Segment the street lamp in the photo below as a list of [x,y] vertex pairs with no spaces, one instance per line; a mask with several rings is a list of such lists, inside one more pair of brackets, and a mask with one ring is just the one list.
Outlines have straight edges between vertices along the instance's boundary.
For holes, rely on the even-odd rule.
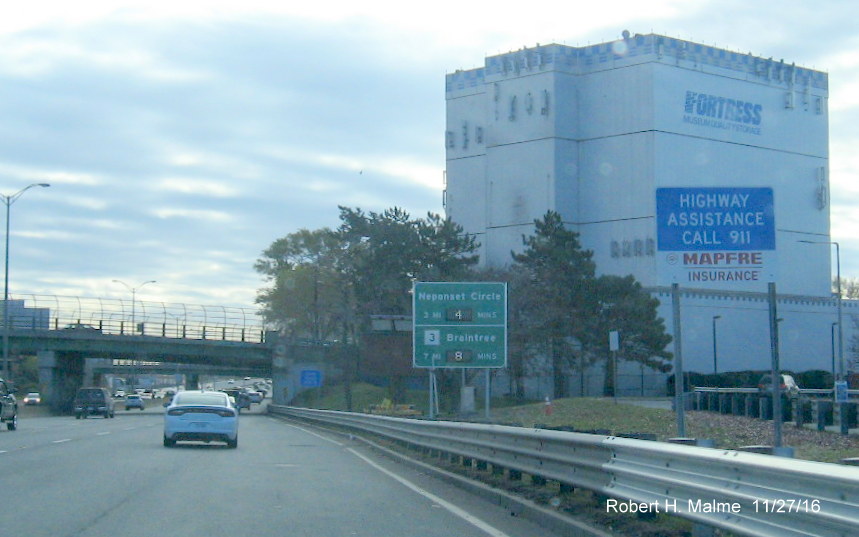
[[712,327],[713,349],[713,353],[714,375],[718,374],[717,365],[717,354],[716,321],[722,317],[720,315],[716,315],[712,317]]
[[[132,287],[120,280],[113,280],[113,282],[121,284],[131,291],[132,295],[132,313],[131,317],[132,325],[132,333],[136,333],[137,329],[135,322],[135,312],[136,294],[137,290],[150,283],[156,283],[155,280],[144,281],[136,287]],[[133,375],[132,377],[131,387],[133,392],[134,390],[137,380]],[[133,364],[137,361],[133,359]],[[131,369],[134,370],[134,364]]]
[[49,183],[33,183],[11,195],[6,195],[0,194],[0,198],[6,206],[6,225],[5,248],[5,272],[4,283],[3,332],[3,347],[4,377],[8,380],[10,376],[9,351],[9,333],[10,329],[8,301],[9,301],[9,256],[10,234],[10,217],[11,205],[29,189],[35,187],[50,187]]
[[132,287],[123,281],[114,279],[113,282],[123,284],[132,294],[132,312],[131,317],[132,331],[136,332],[137,330],[135,322],[135,312],[136,294],[137,290],[143,287],[148,284],[153,283],[158,283],[154,280],[144,281],[136,287]]
[[832,322],[831,325],[831,371],[834,380],[835,378],[836,372],[835,355],[836,357],[835,350],[835,326],[838,325],[838,322]]
[[837,296],[837,313],[838,335],[838,375],[836,380],[844,380],[844,365],[843,342],[842,302],[842,291],[840,273],[840,250],[839,243],[834,241],[821,241],[799,240],[799,242],[814,244],[823,244],[834,245],[836,249],[836,266]]

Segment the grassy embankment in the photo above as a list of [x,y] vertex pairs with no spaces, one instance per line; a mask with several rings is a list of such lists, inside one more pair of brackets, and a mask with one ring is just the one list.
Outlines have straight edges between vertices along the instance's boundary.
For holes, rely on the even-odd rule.
[[[674,411],[636,406],[630,400],[620,399],[616,404],[612,399],[594,398],[571,398],[553,401],[553,413],[547,416],[542,402],[510,406],[508,401],[493,400],[492,421],[531,427],[541,423],[551,427],[566,426],[581,430],[607,429],[613,435],[632,433],[654,434],[660,442],[677,436],[676,417]],[[771,445],[773,441],[772,422],[737,416],[723,415],[711,412],[686,412],[686,437],[714,439],[718,448],[731,449],[749,445]],[[846,437],[834,432],[820,432],[807,428],[797,428],[791,423],[784,423],[783,428],[783,445],[794,448],[796,458],[824,462],[838,462],[843,458],[859,456],[859,436]],[[343,389],[328,388],[325,394],[306,391],[296,405],[335,410],[346,410]],[[386,395],[385,389],[365,384],[356,384],[353,388],[353,410],[359,412],[373,404],[380,404]],[[413,404],[419,409],[425,410],[427,406],[427,394],[423,391],[409,391],[405,402]],[[479,407],[478,416],[484,415]]]

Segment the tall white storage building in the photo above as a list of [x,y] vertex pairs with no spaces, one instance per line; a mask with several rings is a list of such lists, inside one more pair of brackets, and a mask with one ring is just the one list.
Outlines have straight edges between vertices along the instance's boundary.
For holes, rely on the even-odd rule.
[[[480,238],[483,262],[493,266],[510,264],[510,251],[522,249],[521,235],[533,233],[533,222],[550,210],[559,212],[568,227],[581,233],[583,247],[593,250],[598,272],[634,276],[645,286],[666,284],[659,274],[665,263],[658,256],[655,191],[665,187],[771,187],[774,199],[779,293],[826,296],[830,294],[830,257],[825,248],[817,249],[798,240],[829,240],[827,74],[788,63],[656,35],[635,35],[613,42],[579,48],[552,44],[487,58],[484,67],[447,75],[446,210],[449,217]],[[682,286],[739,290],[756,290],[740,283],[700,280]]]
[[[774,226],[774,244],[764,271],[752,278],[690,277],[678,282],[685,291],[683,340],[686,369],[701,372],[769,368],[769,346],[766,303],[747,292],[766,292],[766,280],[776,281],[780,298],[782,368],[797,371],[831,368],[835,302],[831,294],[831,261],[830,234],[828,158],[828,75],[780,59],[766,58],[657,35],[628,35],[617,41],[584,47],[550,44],[485,58],[485,66],[446,75],[446,174],[445,207],[448,216],[479,238],[482,263],[491,267],[511,264],[511,251],[522,250],[522,236],[533,234],[533,222],[550,210],[560,213],[567,227],[579,232],[583,247],[593,251],[598,274],[634,275],[645,287],[654,288],[671,284],[673,258],[659,247],[656,194],[659,189],[770,191],[771,206],[738,213],[735,217],[765,220]],[[844,303],[844,354],[848,355],[854,305]],[[721,334],[718,366],[713,355],[716,320]],[[720,270],[717,260],[696,258],[704,270]],[[671,327],[671,310],[664,305],[660,313]],[[699,208],[685,208],[690,219]]]

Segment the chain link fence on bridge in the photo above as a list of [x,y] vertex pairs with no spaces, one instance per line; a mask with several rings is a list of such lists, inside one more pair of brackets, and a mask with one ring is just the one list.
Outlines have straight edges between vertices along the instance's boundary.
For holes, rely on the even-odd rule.
[[262,318],[253,309],[228,306],[198,305],[109,298],[77,297],[53,295],[16,294],[10,295],[8,307],[10,327],[19,330],[91,330],[114,335],[141,335],[174,338],[219,340],[259,343],[264,342],[265,328]]

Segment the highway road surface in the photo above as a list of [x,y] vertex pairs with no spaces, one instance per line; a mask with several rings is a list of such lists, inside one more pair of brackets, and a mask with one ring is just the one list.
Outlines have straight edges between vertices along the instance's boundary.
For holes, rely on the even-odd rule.
[[162,446],[162,408],[154,406],[143,412],[119,408],[116,418],[22,417],[17,431],[0,430],[0,535],[22,537],[161,537],[165,536],[380,537],[553,537],[551,532],[472,495],[380,455],[360,443],[268,417],[258,405],[240,417],[239,447],[233,451],[220,444],[191,443],[168,449]]

